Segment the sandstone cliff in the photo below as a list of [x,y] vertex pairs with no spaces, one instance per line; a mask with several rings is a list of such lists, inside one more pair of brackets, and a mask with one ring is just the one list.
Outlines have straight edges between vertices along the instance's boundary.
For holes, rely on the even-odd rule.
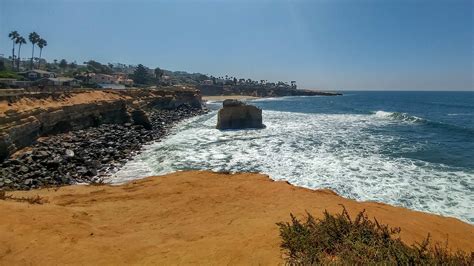
[[33,94],[11,97],[3,97],[0,101],[0,162],[17,150],[32,144],[38,137],[110,123],[123,123],[130,122],[142,125],[146,128],[150,126],[145,111],[154,108],[170,109],[185,104],[195,107],[201,107],[201,97],[199,91],[192,89],[168,90],[158,90],[132,89],[130,90],[115,90],[93,91],[70,92],[47,94]]
[[223,108],[219,110],[218,115],[218,119],[216,128],[221,129],[233,129],[256,128],[261,128],[265,127],[262,123],[262,110],[255,106],[246,104],[237,100],[228,99],[223,102]]

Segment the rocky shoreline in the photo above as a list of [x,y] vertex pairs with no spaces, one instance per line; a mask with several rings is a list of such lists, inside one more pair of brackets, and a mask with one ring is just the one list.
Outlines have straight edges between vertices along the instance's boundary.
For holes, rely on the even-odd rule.
[[105,124],[80,130],[72,131],[38,139],[35,144],[18,152],[0,164],[0,190],[27,190],[36,188],[62,186],[77,183],[100,183],[105,176],[116,170],[140,150],[143,145],[149,142],[158,140],[164,136],[174,124],[187,118],[205,113],[205,110],[184,104],[174,109],[153,109],[148,114],[148,121],[139,125],[130,123],[120,124]]

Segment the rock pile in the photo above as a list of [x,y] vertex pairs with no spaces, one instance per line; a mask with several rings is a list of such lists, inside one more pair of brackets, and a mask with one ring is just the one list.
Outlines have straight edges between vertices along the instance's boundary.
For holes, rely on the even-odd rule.
[[[184,105],[174,110],[155,110],[150,113],[146,122],[139,125],[128,123],[122,125],[114,124],[105,124],[95,127],[56,135],[38,140],[36,144],[22,151],[0,164],[0,190],[27,190],[33,188],[64,185],[76,183],[89,183],[98,182],[111,171],[116,170],[135,154],[139,151],[143,144],[163,137],[171,126],[182,119],[201,114],[203,110]],[[143,114],[137,114],[141,122],[144,118]]]

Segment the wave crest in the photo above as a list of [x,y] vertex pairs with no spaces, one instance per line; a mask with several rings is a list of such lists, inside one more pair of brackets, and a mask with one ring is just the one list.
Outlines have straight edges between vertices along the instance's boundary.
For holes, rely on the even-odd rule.
[[398,112],[391,112],[383,111],[379,110],[381,111],[376,111],[374,114],[376,117],[390,119],[402,121],[406,122],[421,123],[426,122],[426,120],[422,118],[415,116],[410,115],[406,113]]

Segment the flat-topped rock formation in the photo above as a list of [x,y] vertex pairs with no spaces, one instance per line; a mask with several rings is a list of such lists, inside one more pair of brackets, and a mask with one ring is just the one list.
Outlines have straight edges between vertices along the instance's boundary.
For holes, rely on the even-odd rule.
[[234,129],[257,128],[263,128],[265,127],[262,122],[262,110],[255,106],[246,104],[240,101],[231,99],[228,99],[223,102],[223,108],[219,110],[218,115],[218,119],[216,128],[221,130],[226,129]]

